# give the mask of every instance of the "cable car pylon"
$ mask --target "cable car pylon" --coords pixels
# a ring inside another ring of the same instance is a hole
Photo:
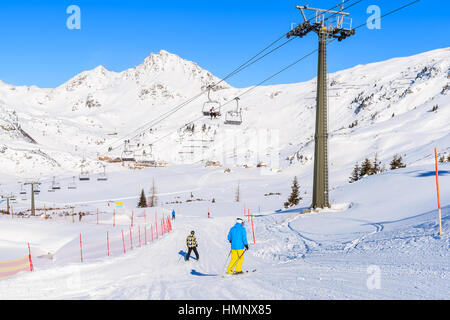
[[[328,119],[327,92],[327,38],[334,38],[340,41],[356,33],[352,26],[351,18],[348,28],[344,27],[344,19],[349,16],[349,13],[343,12],[344,0],[339,11],[311,8],[307,6],[295,6],[301,11],[304,21],[286,35],[287,39],[293,36],[302,38],[312,31],[319,35],[317,90],[316,103],[315,149],[314,158],[314,168],[313,197],[311,207],[312,209],[330,207],[329,198],[328,163]],[[305,10],[315,11],[315,22],[311,23],[306,17]],[[338,15],[336,21],[332,21],[334,15]],[[329,20],[328,24],[325,22]]]

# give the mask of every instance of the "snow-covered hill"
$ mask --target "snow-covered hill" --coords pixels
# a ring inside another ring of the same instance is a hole
[[[23,178],[42,178],[54,176],[78,174],[83,161],[90,173],[103,170],[98,160],[98,155],[121,156],[121,147],[107,153],[107,146],[123,143],[122,137],[163,114],[198,93],[208,85],[220,80],[196,64],[164,51],[147,57],[142,64],[119,73],[108,71],[103,66],[81,73],[56,89],[43,89],[35,87],[17,87],[0,82],[0,173]],[[435,146],[443,153],[450,151],[450,133],[448,127],[450,116],[448,88],[450,80],[450,48],[445,48],[410,57],[400,58],[356,67],[329,75],[329,116],[331,181],[345,181],[356,162],[375,155],[386,165],[396,153],[403,154],[407,164],[419,164],[432,162],[432,151]],[[295,172],[306,173],[311,171],[312,165],[316,84],[315,79],[303,83],[260,87],[241,97],[240,103],[243,108],[243,122],[241,126],[224,125],[223,120],[226,112],[236,107],[233,98],[247,90],[234,88],[223,82],[210,95],[224,104],[222,119],[216,120],[205,119],[194,121],[194,134],[182,127],[187,123],[200,117],[203,104],[208,98],[205,94],[129,143],[147,145],[155,141],[153,152],[156,159],[174,164],[189,161],[219,160],[229,167],[246,164],[255,166],[260,161],[270,162],[271,167],[294,168]],[[125,170],[121,165],[108,165],[108,171]],[[16,130],[11,119],[17,116],[17,124],[23,132]]]

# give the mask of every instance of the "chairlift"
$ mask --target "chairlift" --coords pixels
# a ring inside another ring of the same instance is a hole
[[[20,195],[26,195],[27,193],[25,189],[24,190],[24,186],[22,183],[21,186]]]
[[[212,88],[211,84],[207,89],[208,89],[208,101],[203,104],[203,107],[202,111],[203,115],[209,117],[214,118],[212,117],[216,118],[221,116],[221,104],[219,101],[213,100],[211,99],[210,94]]]
[[[33,193],[34,192],[36,194],[40,194],[40,188],[38,184],[37,183],[34,187]]]
[[[237,97],[233,100],[236,100],[236,109],[234,110],[228,111],[225,116],[225,119],[224,124],[237,125],[241,125],[242,123],[242,108],[239,108],[239,102],[240,98],[238,97]]]
[[[152,146],[150,143],[147,147],[142,150],[142,153],[138,154],[136,157],[137,162],[146,165],[155,165],[156,162],[155,162],[153,154]]]
[[[68,184],[68,189],[72,190],[77,188],[75,181],[75,176],[73,176],[73,180],[72,182]]]
[[[99,173],[98,178],[97,176],[97,181],[107,181],[108,179],[106,173],[106,167],[107,166],[103,165],[103,169],[104,169],[103,173]]]
[[[121,160],[124,162],[134,162],[136,161],[135,157],[135,153],[129,147],[129,140],[125,140],[124,143],[124,148],[121,156]]]
[[[54,190],[60,190],[61,188],[59,182],[56,182],[55,177],[53,177],[52,188]]]
[[[79,176],[79,180],[82,181],[89,181],[90,179],[88,171],[84,170],[84,166],[82,164],[81,169],[81,171]]]

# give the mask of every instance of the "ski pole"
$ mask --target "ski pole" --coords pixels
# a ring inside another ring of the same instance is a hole
[[[230,257],[231,253],[231,248],[226,259],[224,267],[224,269],[227,265],[228,259]]]

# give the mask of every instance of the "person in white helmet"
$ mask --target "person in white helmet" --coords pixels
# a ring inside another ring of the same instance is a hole
[[[231,228],[228,234],[228,240],[231,245],[231,260],[229,264],[227,269],[227,273],[232,274],[238,274],[242,273],[242,267],[244,259],[244,255],[245,251],[249,249],[246,230],[244,227],[244,220],[239,217],[236,220],[236,224]]]

